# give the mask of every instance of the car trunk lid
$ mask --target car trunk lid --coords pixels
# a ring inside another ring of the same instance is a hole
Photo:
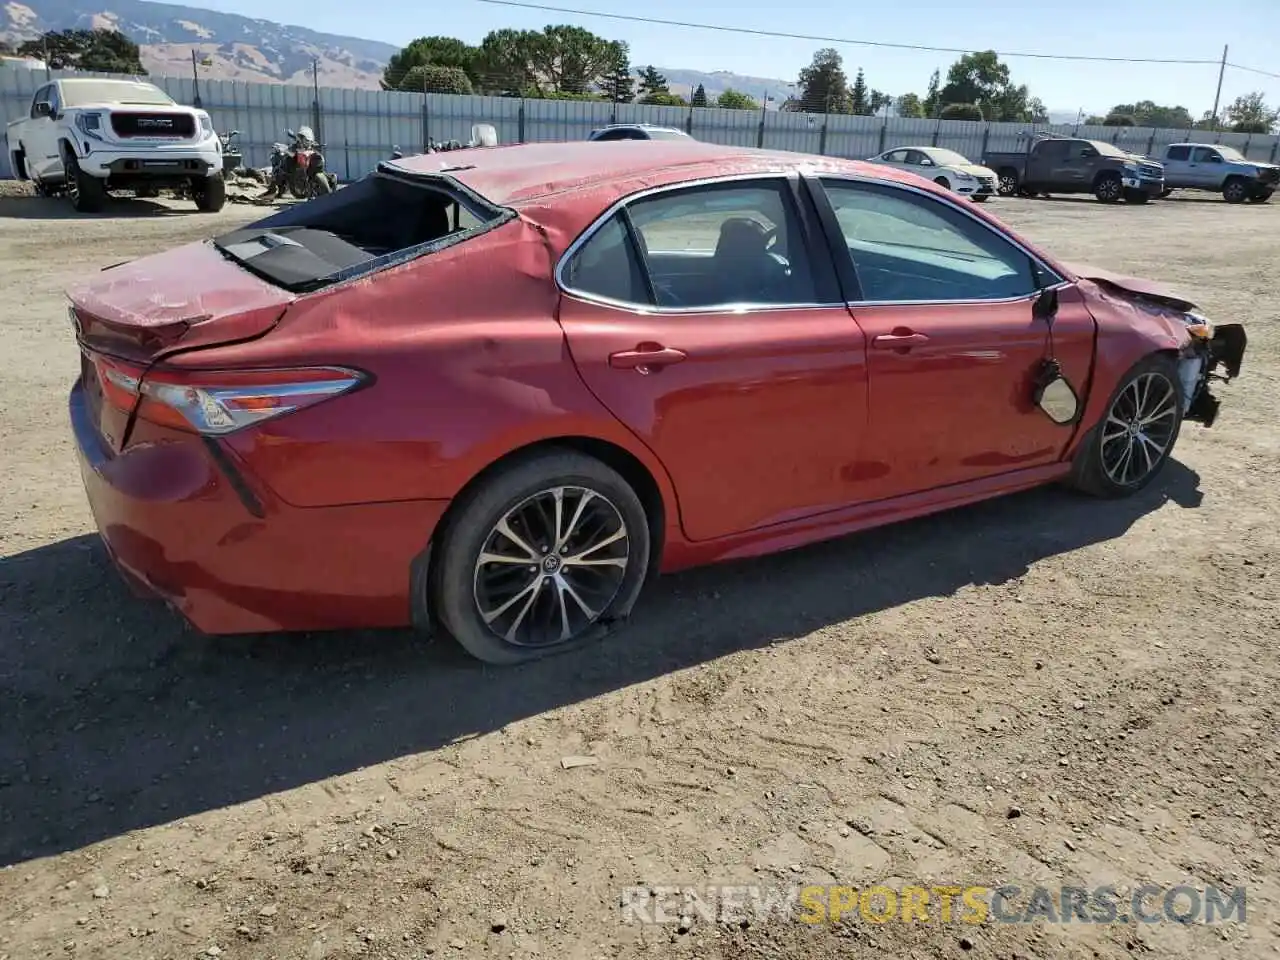
[[[111,267],[67,291],[71,304],[71,317],[81,349],[81,380],[91,421],[111,451],[118,452],[127,436],[132,405],[110,402],[108,395],[130,396],[130,388],[156,361],[177,352],[255,339],[274,328],[295,296],[271,285],[226,259],[210,243],[197,243]]]

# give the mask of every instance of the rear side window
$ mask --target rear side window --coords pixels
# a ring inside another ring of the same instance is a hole
[[[595,232],[566,265],[562,280],[567,288],[590,295],[629,304],[647,304],[651,302],[645,283],[642,266],[619,213],[614,215]]]
[[[1176,146],[1168,148],[1167,159],[1175,161],[1187,161],[1190,157],[1190,147],[1186,146]]]

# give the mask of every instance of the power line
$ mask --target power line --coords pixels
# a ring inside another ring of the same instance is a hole
[[[974,48],[956,48],[832,37],[656,18],[555,6],[516,0],[474,0],[486,4],[632,22],[646,24],[737,33],[755,36],[833,44],[850,45],[963,55],[975,52]],[[1220,65],[1219,59],[1184,59],[1117,57],[1028,52],[995,51],[999,57],[1101,62],[1183,65]]]
[[[1226,66],[1236,69],[1276,79],[1280,79],[1280,73],[1276,73],[1237,64],[1228,62]]]

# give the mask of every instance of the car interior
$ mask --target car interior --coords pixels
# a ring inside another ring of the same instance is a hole
[[[424,247],[484,222],[447,191],[375,174],[327,198],[288,210],[214,239],[215,244],[222,252],[276,283],[290,288],[304,286],[361,265],[373,265],[376,261],[413,248]]]

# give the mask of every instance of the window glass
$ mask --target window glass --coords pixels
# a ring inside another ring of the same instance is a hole
[[[37,117],[36,108],[36,104],[43,102],[49,102],[52,85],[47,85],[38,89],[33,97],[30,113],[30,118],[34,119]]]
[[[1196,147],[1193,156],[1193,161],[1199,163],[1210,163],[1221,162],[1221,158],[1215,150],[1203,147]]]
[[[627,207],[640,239],[644,258],[660,308],[704,308],[729,305],[762,306],[813,304],[817,296],[798,220],[785,180],[722,184],[677,189],[638,200]]]
[[[889,162],[896,163],[905,163],[909,151],[905,150],[895,150],[884,155],[883,159]]]
[[[645,288],[642,269],[637,260],[620,215],[614,215],[594,233],[566,264],[563,277],[565,287],[574,291],[631,304],[650,305],[650,299]]]
[[[1185,146],[1175,146],[1169,148],[1167,154],[1167,159],[1175,161],[1185,161],[1189,159],[1190,155],[1190,148]]]
[[[1031,295],[1037,290],[1029,257],[1019,248],[946,202],[903,189],[824,178],[823,183],[858,274],[864,302],[953,301],[1000,299]]]

